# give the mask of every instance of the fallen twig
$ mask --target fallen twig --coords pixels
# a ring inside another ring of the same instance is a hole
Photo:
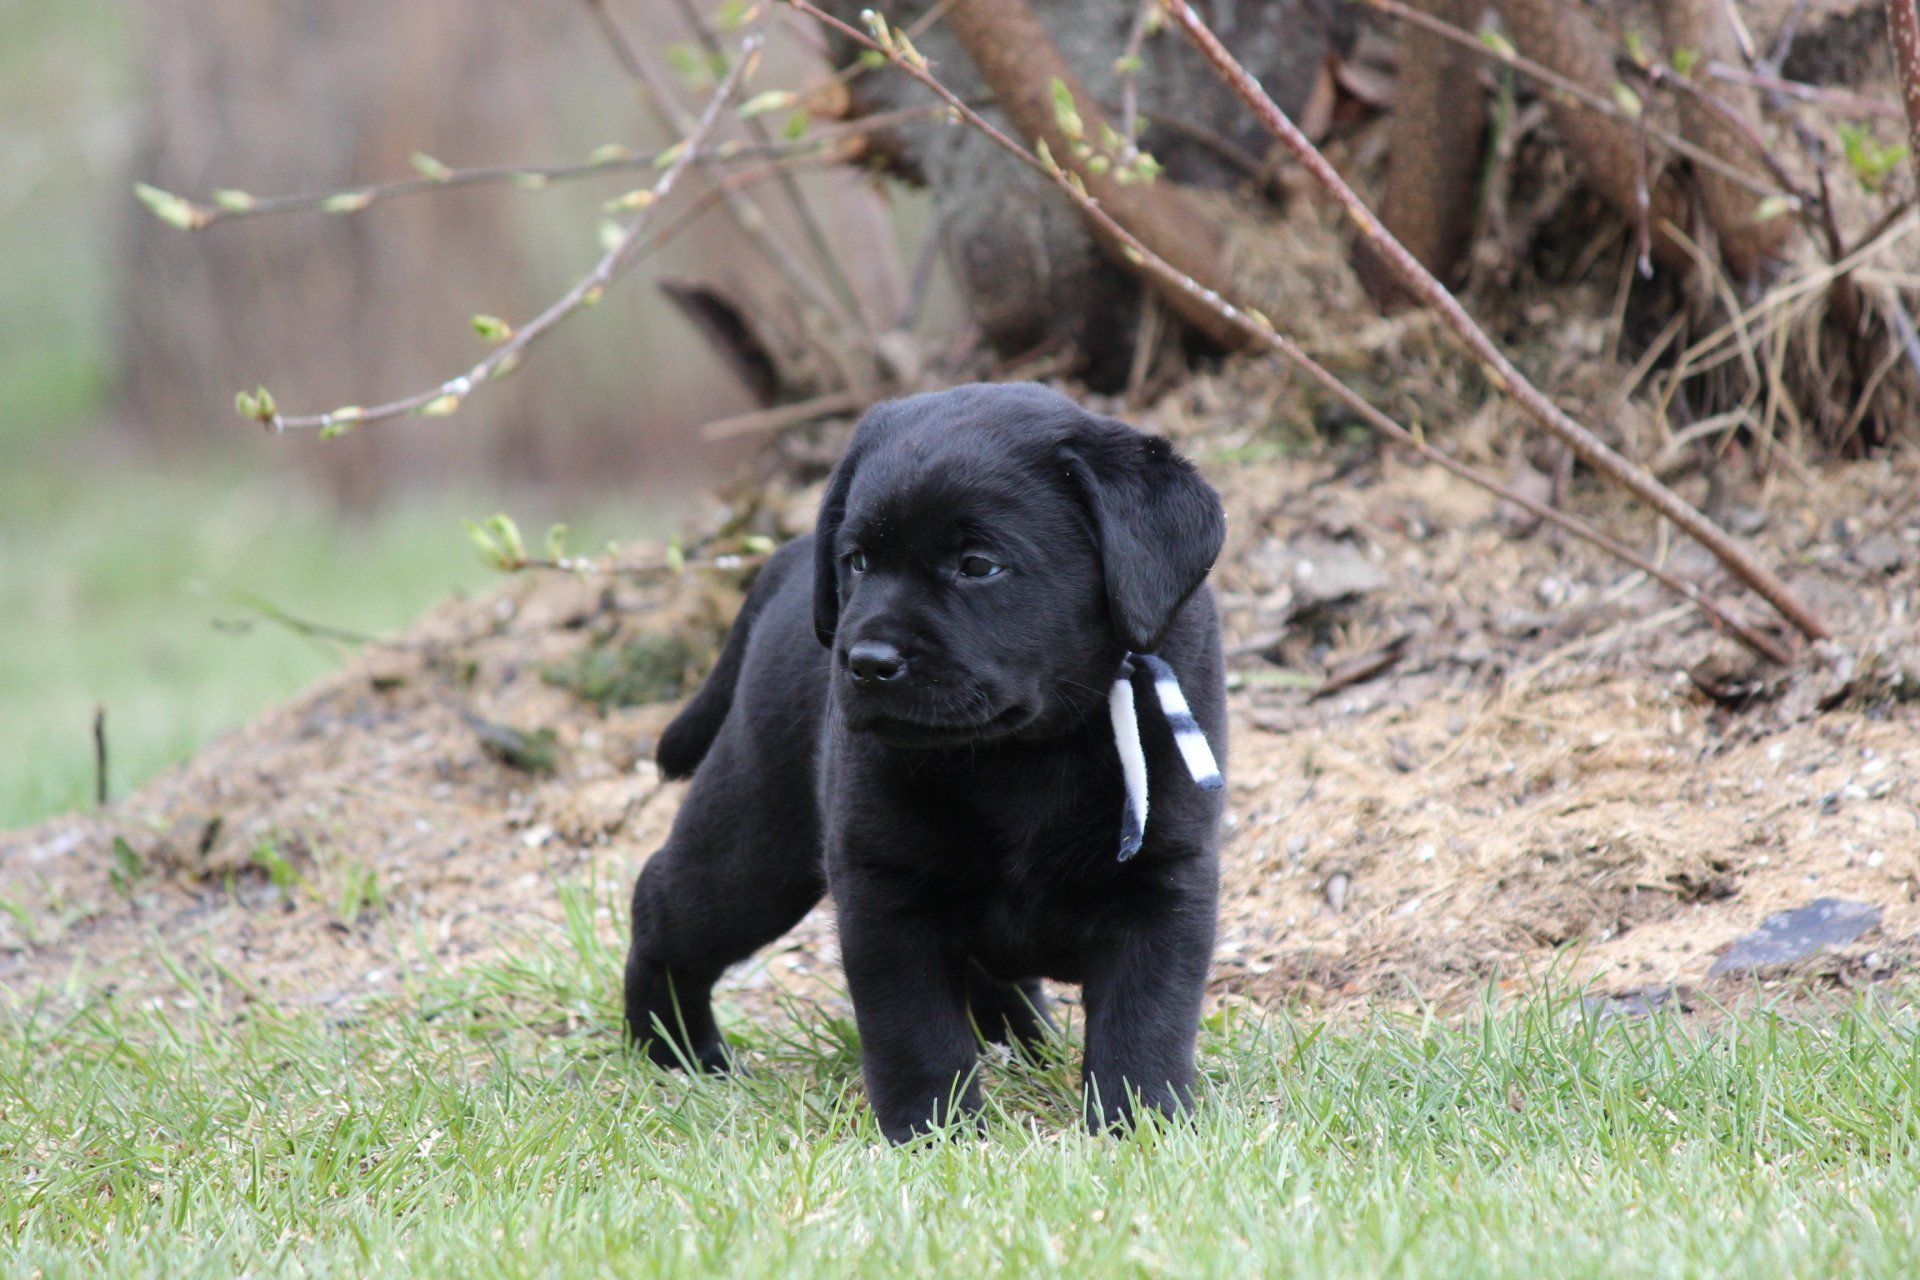
[[[721,440],[750,435],[775,433],[835,414],[858,411],[866,406],[869,398],[852,392],[840,391],[789,404],[779,405],[710,422],[700,427],[701,438],[709,440]]]
[[[1480,361],[1493,387],[1510,395],[1532,417],[1604,477],[1634,494],[1712,553],[1728,571],[1767,600],[1790,623],[1811,641],[1830,638],[1830,630],[1804,602],[1744,544],[1726,533],[1637,464],[1624,457],[1550,401],[1513,364],[1465,310],[1460,302],[1383,229],[1364,202],[1223,46],[1185,0],[1162,0],[1172,18],[1262,123],[1345,212],[1361,233],[1419,299],[1434,309]]]
[[[1257,344],[1286,358],[1381,434],[1456,475],[1503,498],[1638,569],[1691,602],[1753,650],[1784,664],[1791,657],[1782,645],[1707,597],[1696,584],[1685,581],[1581,520],[1510,489],[1497,480],[1431,447],[1423,436],[1401,425],[1347,386],[1263,316],[1246,311],[1176,269],[1114,219],[1056,165],[1049,165],[979,114],[943,84],[921,62],[909,60],[806,0],[787,0],[794,8],[829,26],[862,47],[879,52],[947,103],[965,122],[1030,167],[1047,175],[1082,211],[1122,244],[1134,263],[1187,301],[1202,303]]]

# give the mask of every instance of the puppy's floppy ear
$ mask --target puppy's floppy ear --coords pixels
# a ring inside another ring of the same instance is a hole
[[[835,636],[840,605],[836,543],[854,476],[860,459],[891,426],[890,402],[873,407],[861,421],[843,456],[830,477],[816,521],[814,556],[813,610],[816,635],[822,645],[831,649]]]
[[[1165,438],[1147,434],[1110,419],[1095,419],[1093,424],[1074,433],[1063,447],[1065,463],[1088,504],[1099,550],[1111,619],[1117,636],[1132,652],[1149,653],[1157,649],[1180,607],[1202,583],[1222,548],[1226,518],[1218,495]]]

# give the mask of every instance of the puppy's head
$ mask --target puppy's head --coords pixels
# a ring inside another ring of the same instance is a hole
[[[899,747],[930,748],[1054,734],[1082,721],[1101,704],[1122,653],[1154,651],[1183,603],[1199,587],[1221,547],[1225,520],[1217,495],[1164,440],[1091,413],[1040,385],[976,385],[880,404],[863,420],[823,499],[815,545],[815,627],[832,652],[835,692],[850,727]]]

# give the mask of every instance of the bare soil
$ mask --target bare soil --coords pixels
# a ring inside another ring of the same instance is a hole
[[[1716,476],[1681,482],[1781,566],[1842,637],[1785,672],[1760,670],[1689,607],[1602,554],[1537,528],[1441,471],[1301,432],[1300,390],[1265,365],[1234,365],[1187,382],[1131,417],[1177,438],[1226,495],[1232,535],[1215,579],[1225,615],[1235,689],[1224,903],[1215,985],[1219,999],[1346,1010],[1428,1003],[1458,1008],[1488,989],[1553,980],[1611,993],[1671,983],[1707,989],[1711,959],[1774,911],[1833,896],[1881,907],[1878,929],[1788,976],[1801,985],[1868,981],[1898,969],[1920,933],[1920,633],[1920,461],[1910,456],[1812,470],[1728,456]],[[647,756],[675,701],[602,709],[548,677],[588,654],[680,636],[700,666],[737,603],[743,573],[698,569],[633,578],[522,573],[481,598],[447,603],[413,628],[113,807],[0,838],[0,979],[16,990],[159,992],[174,982],[164,958],[241,997],[329,1004],[396,987],[407,973],[521,949],[562,917],[556,884],[585,876],[596,886],[597,928],[619,943],[626,885],[665,835],[683,788],[661,783]],[[756,1013],[788,994],[836,999],[830,906],[727,980],[729,998]],[[713,551],[805,527],[816,489],[778,479],[742,492],[711,521]],[[1576,483],[1566,503],[1738,602],[1740,596],[1691,546],[1671,542],[1610,494]],[[1520,453],[1501,415],[1488,410],[1454,424],[1448,441],[1461,455],[1499,466]],[[471,720],[553,738],[548,775],[504,761]]]

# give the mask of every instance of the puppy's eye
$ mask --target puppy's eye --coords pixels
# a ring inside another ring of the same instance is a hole
[[[970,578],[989,578],[1004,572],[1003,566],[982,555],[970,554],[960,559],[959,568],[962,576]]]
[[[855,573],[865,573],[868,567],[867,558],[864,551],[856,549],[848,556],[848,563],[851,570]]]

